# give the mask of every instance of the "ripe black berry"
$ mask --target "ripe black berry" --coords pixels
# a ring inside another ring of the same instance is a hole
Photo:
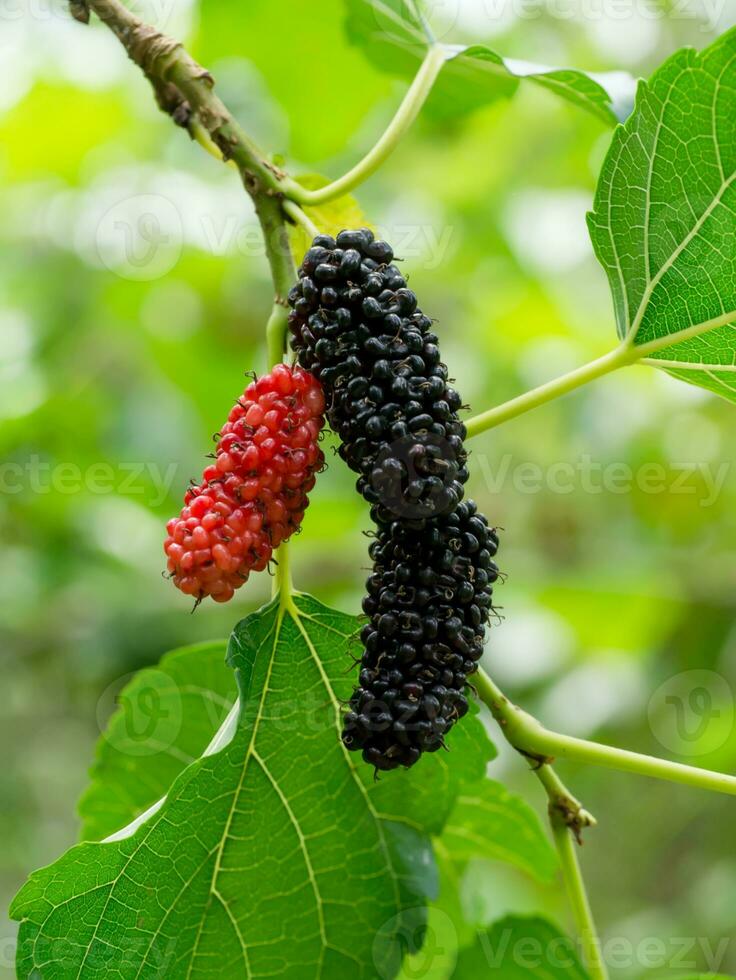
[[[328,401],[328,421],[341,440],[340,455],[358,475],[357,488],[369,503],[378,534],[368,550],[374,565],[362,607],[369,621],[359,634],[364,648],[359,682],[344,718],[343,743],[381,771],[415,764],[423,751],[432,752],[444,746],[444,735],[469,708],[464,689],[480,658],[498,570],[493,560],[498,544],[497,536],[471,500],[462,501],[467,475],[464,426],[457,415],[463,400],[449,382],[431,320],[417,308],[417,299],[393,261],[393,250],[365,228],[316,237],[302,264],[298,282],[290,292],[292,343],[300,364],[321,380]]]

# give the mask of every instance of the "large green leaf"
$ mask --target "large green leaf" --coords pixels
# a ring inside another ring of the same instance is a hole
[[[451,754],[430,756],[413,770],[374,782],[372,773],[344,750],[337,736],[341,700],[353,684],[346,671],[358,621],[299,595],[289,607],[273,602],[237,626],[228,655],[237,675],[242,707],[233,739],[220,751],[184,768],[161,807],[136,828],[109,842],[79,844],[49,868],[33,874],[14,902],[12,914],[21,920],[17,975],[55,978],[254,976],[299,977],[390,976],[400,968],[400,935],[421,928],[425,898],[436,894],[436,878],[428,834],[439,833],[464,780],[482,776],[490,748],[477,719],[470,719],[450,737]],[[161,778],[160,757],[134,756],[139,761],[127,773],[113,766],[104,773],[113,789],[146,769],[154,782]]]
[[[91,782],[78,804],[83,822],[81,836],[82,840],[99,840],[122,828],[165,794],[178,774],[188,765],[200,757],[229,711],[236,697],[236,688],[232,671],[225,662],[226,641],[191,646],[171,652],[162,659],[159,666],[140,671],[117,697],[118,706],[98,744],[95,763],[90,772]]]
[[[731,30],[700,54],[691,49],[680,50],[655,72],[649,82],[640,84],[635,111],[624,127],[616,132],[601,174],[589,227],[596,254],[606,270],[612,290],[619,336],[632,344],[647,363],[736,401],[736,30]]]
[[[92,782],[80,801],[80,812],[84,820],[82,839],[96,840],[112,834],[133,821],[164,796],[178,774],[204,752],[235,701],[237,690],[232,670],[225,664],[225,641],[192,646],[166,655],[158,667],[141,670],[119,695],[119,704],[98,744],[96,761],[91,772]],[[381,801],[382,807],[409,819],[428,820],[428,831],[440,833],[462,788],[475,785],[482,775],[496,752],[477,716],[477,706],[471,705],[470,715],[452,733],[452,755],[441,754],[428,757],[418,767],[375,782],[371,770],[360,765],[357,769],[369,792]],[[340,699],[349,696],[353,674],[342,672],[331,679]],[[150,724],[159,723],[152,734]],[[311,708],[319,712],[320,704]]]
[[[513,864],[544,883],[553,879],[558,868],[557,854],[535,811],[521,798],[505,789],[500,783],[486,779],[465,788],[458,797],[442,834],[441,841],[444,849],[456,864],[461,865],[472,858],[484,858]]]
[[[496,976],[506,980],[589,980],[589,976],[580,963],[573,941],[563,935],[551,924],[540,918],[506,917],[479,935],[475,944],[460,953],[452,980],[476,980],[480,977]]]
[[[511,96],[524,78],[545,88],[613,125],[630,112],[634,81],[623,72],[605,73],[594,76],[575,69],[546,67],[503,57],[486,45],[448,45],[443,45],[447,60],[427,102],[427,112],[441,118],[454,118],[483,106],[497,99]],[[419,0],[346,0],[348,12],[346,26],[349,39],[361,48],[369,59],[379,68],[404,77],[413,77],[427,49],[435,40]]]

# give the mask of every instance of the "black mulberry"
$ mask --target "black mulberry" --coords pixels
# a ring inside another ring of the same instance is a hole
[[[364,759],[381,771],[414,764],[423,752],[442,748],[446,732],[469,709],[465,693],[467,677],[478,669],[498,569],[494,560],[499,538],[471,500],[462,500],[468,476],[464,426],[458,416],[462,398],[450,385],[430,319],[417,308],[417,299],[393,261],[393,249],[363,229],[316,237],[301,266],[299,280],[290,293],[292,343],[301,365],[318,377],[326,392],[329,424],[341,439],[340,455],[358,475],[357,488],[369,503],[377,531],[369,552],[374,563],[362,609],[369,619],[361,633],[363,647],[360,677],[344,720],[343,742],[350,750],[362,750]]]
[[[468,475],[464,446],[465,428],[457,414],[462,399],[448,383],[447,367],[441,362],[431,320],[417,308],[417,300],[393,261],[392,248],[365,230],[340,232],[336,239],[326,235],[316,236],[302,263],[299,282],[290,291],[292,343],[301,365],[319,378],[328,393],[328,420],[341,441],[340,455],[359,476],[357,489],[370,503],[381,505],[376,517],[383,524],[397,518],[416,521],[418,526],[434,515],[450,513],[462,498]]]

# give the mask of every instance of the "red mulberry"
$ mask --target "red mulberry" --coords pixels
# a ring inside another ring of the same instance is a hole
[[[309,372],[279,364],[268,374],[250,384],[220,431],[214,462],[205,468],[201,484],[188,489],[180,516],[167,523],[168,536],[164,546],[168,559],[168,569],[178,589],[199,599],[210,596],[217,602],[226,602],[247,579],[251,570],[264,570],[274,550],[300,527],[316,475],[325,460],[317,441],[323,424],[324,399],[320,385]]]

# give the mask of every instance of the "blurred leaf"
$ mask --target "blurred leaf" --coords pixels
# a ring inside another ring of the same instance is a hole
[[[71,86],[39,84],[9,112],[0,116],[1,173],[4,179],[33,179],[53,174],[72,183],[76,181],[90,151],[125,132],[128,117],[119,99],[109,92],[82,91]],[[147,141],[144,133],[142,143]]]
[[[384,71],[410,77],[416,72],[417,64],[434,39],[418,0],[345,0],[347,8],[346,30],[349,41],[362,49],[371,62]]]
[[[118,707],[98,743],[96,761],[90,772],[92,782],[80,800],[79,811],[83,821],[81,836],[82,840],[99,840],[125,826],[164,795],[178,774],[188,765],[200,757],[235,700],[237,692],[232,673],[225,662],[226,642],[222,641],[183,648],[165,655],[158,667],[141,670],[117,697]]]
[[[626,587],[617,590],[606,581],[567,582],[562,580],[543,588],[539,594],[539,600],[546,609],[554,610],[576,633],[579,648],[587,653],[598,650],[640,651],[649,649],[664,641],[682,614],[682,603],[667,593],[663,582],[653,583],[650,576],[640,578],[633,572],[627,578]],[[660,592],[655,589],[654,584],[659,584]]]
[[[130,835],[109,843],[78,844],[53,866],[33,874],[15,901],[12,915],[22,920],[18,959],[19,977],[43,969],[46,977],[93,977],[123,971],[124,966],[175,976],[208,976],[210,959],[216,954],[220,972],[229,976],[245,966],[248,972],[287,975],[319,969],[322,977],[375,976],[399,956],[393,936],[409,926],[420,929],[423,898],[437,893],[428,832],[440,830],[460,782],[444,760],[429,759],[413,773],[400,774],[388,790],[346,752],[339,739],[340,697],[353,684],[344,671],[357,627],[356,618],[326,608],[308,596],[296,596],[292,607],[282,608],[277,599],[239,624],[230,640],[229,661],[235,670],[243,706],[234,739],[219,752],[187,767],[178,777],[162,807]],[[457,759],[460,770],[476,774],[485,766],[484,744],[478,739]],[[421,788],[416,806],[399,806]],[[285,966],[281,944],[287,936],[290,962]],[[118,737],[127,737],[116,722]]]
[[[202,63],[213,69],[218,85],[227,78],[221,70],[239,62],[255,76],[250,85],[251,92],[219,88],[225,102],[238,113],[259,143],[275,151],[288,149],[292,158],[315,163],[342,152],[362,120],[392,91],[388,78],[369,66],[356,50],[346,43],[343,25],[345,0],[320,0],[318,16],[313,0],[290,0],[288,11],[289,26],[280,25],[272,4],[200,0],[197,6],[197,35],[194,53]],[[265,113],[277,119],[267,126],[252,127],[251,122]],[[279,143],[274,128],[280,128],[283,134]],[[238,102],[246,100],[250,103],[238,108]]]
[[[553,879],[558,867],[557,855],[535,811],[521,798],[511,793],[500,783],[487,779],[465,788],[459,796],[441,837],[443,847],[454,862],[462,864],[473,858],[504,861],[518,867],[544,883]]]
[[[435,856],[439,873],[439,895],[436,901],[430,903],[427,916],[426,931],[422,937],[410,937],[415,940],[409,944],[397,980],[445,980],[452,976],[460,947],[471,943],[475,936],[474,924],[468,923],[462,905],[460,891],[460,880],[455,867],[435,842]]]
[[[351,195],[344,195],[334,200],[314,207],[304,207],[303,210],[322,233],[333,235],[344,229],[367,227],[371,227],[356,199]],[[296,261],[300,263],[312,240],[308,233],[299,225],[289,225],[288,230],[293,253]],[[297,181],[307,189],[315,189],[330,183],[329,179],[319,175],[301,175]]]
[[[657,343],[646,363],[665,369],[674,376],[736,401],[736,144],[733,133],[736,116],[736,30],[729,31],[701,54],[689,48],[677,52],[656,71],[648,83],[641,83],[633,116],[615,135],[604,165],[589,226],[596,253],[606,271],[613,294],[619,336],[640,347]]]
[[[497,922],[486,932],[480,933],[474,946],[460,952],[452,980],[474,980],[489,973],[499,975],[505,980],[589,980],[588,974],[581,965],[577,955],[574,942],[560,933],[553,925],[540,918],[507,917]]]
[[[473,45],[448,51],[448,64],[446,70],[453,79],[452,84],[461,112],[474,109],[501,96],[513,94],[521,79],[527,79],[558,95],[565,100],[592,113],[609,125],[615,125],[619,118],[614,110],[612,96],[608,89],[627,81],[624,73],[599,74],[596,81],[591,75],[575,69],[556,69],[503,57],[485,45]],[[625,93],[620,99],[621,118],[625,118],[630,108]],[[633,82],[629,77],[628,82],[633,93]],[[444,82],[441,75],[440,86]]]
[[[633,81],[622,72],[592,76],[576,69],[557,69],[504,58],[486,45],[444,45],[447,61],[427,101],[427,112],[441,118],[451,119],[475,110],[497,99],[512,96],[522,79],[527,78],[612,125],[630,111],[629,92],[633,91]],[[420,0],[346,0],[348,11],[346,30],[351,42],[361,47],[368,58],[380,69],[409,78],[413,77],[427,49],[433,42],[432,31],[424,16]]]
[[[409,951],[398,980],[407,980],[419,976],[429,980],[444,980],[452,976],[459,950],[474,942],[480,924],[462,900],[462,877],[466,863],[473,858],[507,862],[520,868],[540,881],[547,882],[554,877],[558,867],[557,856],[535,812],[520,798],[510,793],[499,783],[484,779],[473,785],[465,787],[459,796],[442,833],[433,843],[440,879],[439,897],[429,905],[426,936],[420,950]]]

